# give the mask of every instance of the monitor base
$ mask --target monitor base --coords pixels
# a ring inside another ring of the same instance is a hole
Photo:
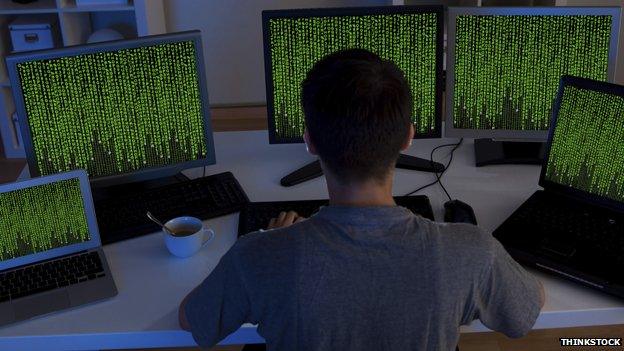
[[[285,176],[280,180],[280,184],[285,187],[289,187],[322,176],[323,174],[319,160],[310,163],[300,168]],[[396,164],[396,168],[421,171],[435,173],[441,173],[445,168],[443,164],[425,159],[409,155],[400,154]]]
[[[496,141],[488,138],[474,139],[475,157],[475,161],[476,167],[480,167],[490,165],[513,164],[529,164],[542,165],[545,153],[545,143],[541,142],[526,142],[504,141]]]

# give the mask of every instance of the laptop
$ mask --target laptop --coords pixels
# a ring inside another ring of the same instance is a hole
[[[569,76],[561,78],[558,94],[553,107],[553,114],[539,184],[543,189],[536,192],[513,213],[493,234],[517,260],[596,289],[624,298],[624,200],[624,86]]]
[[[77,170],[0,186],[0,326],[112,297],[118,293],[101,246],[88,177],[85,171]]]

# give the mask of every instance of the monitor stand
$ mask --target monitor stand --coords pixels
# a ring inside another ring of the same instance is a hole
[[[541,142],[498,141],[487,138],[474,139],[475,157],[475,163],[477,167],[490,165],[513,164],[530,164],[541,165],[545,154],[545,143]]]
[[[280,180],[280,184],[285,187],[292,186],[319,177],[323,174],[319,161],[317,160],[306,165],[285,176]],[[445,168],[443,164],[425,159],[403,154],[400,154],[396,164],[396,168],[421,171],[426,172],[432,172],[441,173]]]

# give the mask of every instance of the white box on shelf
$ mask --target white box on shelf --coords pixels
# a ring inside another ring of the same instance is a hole
[[[126,0],[76,0],[76,6],[80,7],[81,6],[102,6],[121,5],[128,5],[130,1]]]
[[[11,39],[14,52],[48,49],[56,47],[60,42],[60,35],[58,25],[57,17],[53,15],[51,16],[21,16],[9,24]]]

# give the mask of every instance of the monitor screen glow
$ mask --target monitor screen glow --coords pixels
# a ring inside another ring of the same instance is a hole
[[[619,8],[449,8],[449,45],[447,89],[447,111],[446,136],[518,138],[523,139],[546,139],[560,78],[566,74],[604,81],[613,80],[615,47],[617,43]]]
[[[607,198],[624,204],[624,126],[624,95],[609,93],[572,85],[564,85],[545,170],[543,179],[563,186],[576,189],[593,195]]]
[[[79,181],[76,177],[66,180],[0,193],[0,261],[8,260],[91,240]]]
[[[329,54],[343,49],[358,48],[370,50],[385,59],[392,60],[404,73],[410,85],[414,103],[413,116],[416,137],[439,137],[441,120],[442,60],[442,7],[428,7],[390,6],[377,8],[356,8],[263,11],[265,55],[265,67],[270,140],[275,143],[301,142],[305,123],[301,102],[301,85],[307,73],[318,60]]]
[[[12,81],[30,169],[33,176],[53,174],[76,169],[85,169],[91,179],[125,179],[170,168],[215,163],[205,82],[199,34],[191,32],[141,38],[132,40],[103,43],[16,55],[7,60]]]

